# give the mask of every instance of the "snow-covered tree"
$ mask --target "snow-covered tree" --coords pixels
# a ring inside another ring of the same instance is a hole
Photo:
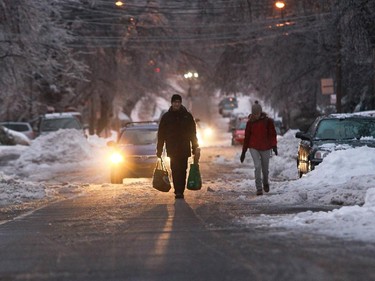
[[[0,119],[29,119],[42,112],[49,102],[62,101],[66,96],[75,94],[72,87],[77,80],[83,79],[83,74],[85,70],[85,66],[75,59],[75,53],[67,46],[73,39],[61,20],[61,10],[60,1],[32,0],[34,1],[20,0],[16,1],[0,0],[0,105]]]

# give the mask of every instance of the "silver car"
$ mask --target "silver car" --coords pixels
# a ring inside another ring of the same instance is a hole
[[[39,129],[38,131],[39,135],[43,135],[60,130],[61,129],[76,129],[82,131],[84,134],[84,129],[82,124],[81,123],[79,118],[73,114],[69,113],[53,113],[51,114],[46,114],[40,118],[39,125]]]
[[[20,122],[8,121],[6,122],[0,122],[0,125],[11,130],[19,132],[25,135],[31,140],[35,138],[35,133],[32,128],[29,122]]]
[[[122,128],[119,136],[117,142],[110,141],[107,145],[112,148],[110,174],[111,183],[116,184],[121,184],[124,178],[129,177],[152,177],[153,171],[157,162],[156,150],[157,140],[158,122],[130,122],[123,128]]]

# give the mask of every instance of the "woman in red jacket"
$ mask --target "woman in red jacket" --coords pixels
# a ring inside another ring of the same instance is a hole
[[[245,131],[245,137],[242,152],[240,159],[241,163],[244,161],[246,152],[249,148],[255,167],[255,182],[257,191],[256,195],[263,195],[262,185],[264,192],[269,192],[269,183],[268,179],[269,169],[269,161],[271,153],[271,148],[277,156],[277,141],[276,132],[273,120],[268,117],[266,113],[262,112],[262,108],[256,100],[255,103],[252,107],[252,112],[249,116]]]

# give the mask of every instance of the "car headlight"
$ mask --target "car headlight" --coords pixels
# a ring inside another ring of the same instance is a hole
[[[115,152],[111,154],[110,159],[110,160],[112,164],[118,164],[124,162],[124,157],[121,153],[117,152]]]
[[[315,159],[319,159],[321,160],[329,154],[329,152],[327,151],[321,150],[319,150],[315,152],[314,157]]]
[[[204,131],[205,138],[206,137],[211,137],[213,135],[213,131],[212,128],[206,128]]]

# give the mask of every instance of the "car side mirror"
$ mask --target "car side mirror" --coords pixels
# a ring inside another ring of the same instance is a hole
[[[302,140],[309,141],[312,146],[312,137],[309,135],[303,132],[299,131],[300,132],[297,132],[295,136],[296,138],[300,138]]]
[[[299,138],[303,140],[307,140],[311,141],[311,137],[310,136],[303,132],[300,131],[296,133],[295,137],[298,138]]]

